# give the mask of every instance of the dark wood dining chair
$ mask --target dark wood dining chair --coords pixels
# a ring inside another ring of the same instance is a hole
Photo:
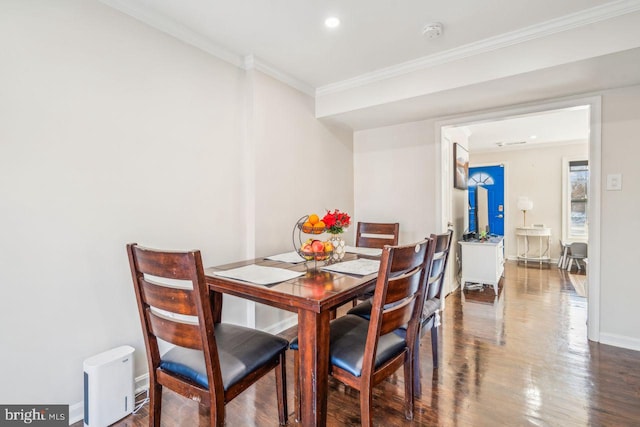
[[[136,244],[128,244],[127,249],[146,348],[149,371],[149,426],[160,427],[162,388],[166,387],[183,396],[200,402],[202,412],[210,411],[210,426],[223,426],[225,421],[225,404],[268,373],[275,369],[279,422],[283,426],[287,421],[285,354],[289,344],[287,340],[264,332],[236,325],[214,322],[214,300],[211,296],[205,280],[200,251],[166,252],[141,247]],[[175,346],[161,356],[158,346],[158,338]]]
[[[431,331],[431,340],[433,364],[434,368],[438,367],[439,359],[438,336],[438,326],[440,325],[441,297],[446,276],[446,272],[452,239],[453,230],[449,230],[445,233],[439,234],[431,234],[430,239],[432,240],[433,252],[425,296],[420,324],[420,332],[418,340],[429,330]],[[421,372],[419,351],[414,353],[414,390],[417,397],[421,396]],[[354,307],[347,313],[360,316],[366,319],[370,318],[372,307],[372,301],[368,300]],[[406,329],[403,325],[397,333],[406,334]],[[415,348],[420,348],[418,342]]]
[[[384,246],[373,299],[370,319],[348,314],[332,321],[330,325],[329,371],[331,376],[360,392],[361,425],[372,426],[372,409],[373,387],[397,371],[400,367],[404,366],[405,406],[405,417],[409,420],[413,419],[414,398],[413,379],[414,352],[419,351],[417,347],[423,301],[433,253],[433,246],[430,238],[417,243],[404,246]],[[299,356],[296,351],[294,357],[296,416],[300,417]],[[297,350],[299,341],[295,338],[290,345],[292,349]],[[406,333],[401,335],[394,332],[404,325]]]
[[[357,222],[356,243],[356,247],[375,248],[382,248],[386,245],[394,246],[398,245],[399,235],[399,223],[383,223]]]
[[[442,310],[442,293],[444,285],[446,281],[446,273],[452,240],[453,230],[448,230],[447,233],[430,235],[434,249],[426,292],[422,315],[420,338],[424,335],[428,329],[431,331],[432,362],[434,368],[438,368],[439,362],[438,329],[440,322],[440,314]],[[416,352],[414,384],[416,396],[421,396],[421,373],[419,353]]]
[[[399,223],[384,223],[362,222],[357,222],[356,247],[381,249],[386,245],[394,246],[398,245],[399,237]],[[357,297],[352,300],[352,307],[356,307],[359,301],[368,299],[373,296],[373,290]]]

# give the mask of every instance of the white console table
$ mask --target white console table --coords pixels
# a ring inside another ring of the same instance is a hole
[[[544,262],[550,262],[551,233],[551,229],[547,227],[516,227],[517,253],[518,260],[522,260],[526,263],[529,261],[538,261],[540,265]],[[530,241],[531,238],[537,239],[537,245],[532,245]],[[532,253],[530,248],[538,246],[537,253]]]
[[[496,295],[498,295],[498,284],[504,272],[504,250],[503,237],[494,237],[484,242],[478,241],[459,241],[462,253],[462,269],[461,286],[463,291],[467,282],[474,283],[488,284],[492,286]]]

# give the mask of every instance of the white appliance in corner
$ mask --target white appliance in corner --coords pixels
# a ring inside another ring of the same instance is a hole
[[[132,412],[135,403],[134,398],[133,359],[134,348],[130,346],[121,346],[86,359],[83,364],[84,374],[84,427],[105,427],[123,418]]]

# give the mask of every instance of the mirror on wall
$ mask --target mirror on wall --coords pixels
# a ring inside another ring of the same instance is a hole
[[[476,218],[477,222],[476,227],[476,232],[479,234],[484,231],[488,234],[490,234],[489,220],[488,209],[488,190],[482,186],[478,185],[476,189]]]

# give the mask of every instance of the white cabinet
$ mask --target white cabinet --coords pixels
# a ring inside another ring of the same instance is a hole
[[[498,284],[503,274],[504,268],[504,252],[503,237],[494,237],[484,242],[476,241],[459,241],[462,253],[462,289],[463,291],[466,283],[479,283],[492,285],[496,296],[498,293]]]

